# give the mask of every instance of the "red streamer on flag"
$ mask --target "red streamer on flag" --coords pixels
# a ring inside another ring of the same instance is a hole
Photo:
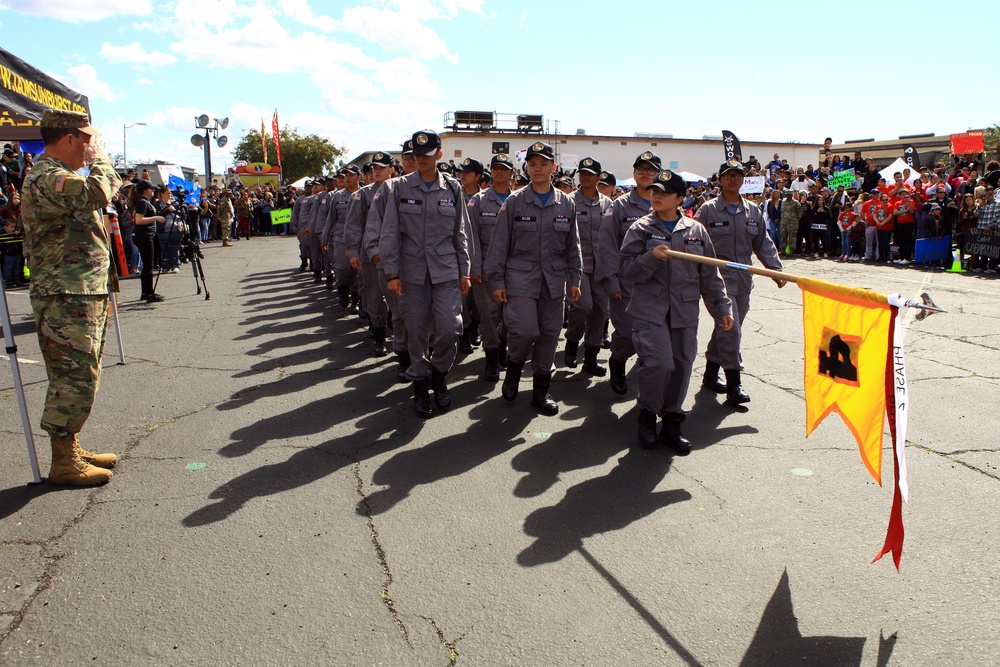
[[[275,148],[276,155],[279,169],[281,165],[281,153],[279,136],[280,132],[278,114],[277,110],[275,110],[272,120],[272,138]]]
[[[875,557],[872,562],[879,561],[884,554],[891,552],[895,566],[899,569],[904,537],[904,528],[902,520],[902,496],[900,486],[900,464],[897,443],[896,397],[895,390],[895,370],[893,360],[893,345],[898,307],[891,306],[892,316],[890,320],[889,345],[885,376],[886,409],[891,439],[893,444],[894,478],[894,492],[886,538],[882,549]]]

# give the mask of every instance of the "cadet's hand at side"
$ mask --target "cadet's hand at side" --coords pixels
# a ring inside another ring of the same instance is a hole
[[[460,278],[460,289],[462,294],[466,294],[471,286],[471,282],[469,278],[464,276]]]
[[[493,295],[494,301],[500,303],[507,303],[507,297],[506,290],[501,289],[499,290],[494,290]]]
[[[729,331],[733,327],[734,323],[734,318],[731,316],[724,316],[719,326],[725,331]]]
[[[360,270],[361,265],[359,257],[350,257],[350,263],[351,267],[355,270]]]
[[[580,287],[576,286],[570,286],[570,297],[573,302],[577,302],[581,295],[581,291]]]

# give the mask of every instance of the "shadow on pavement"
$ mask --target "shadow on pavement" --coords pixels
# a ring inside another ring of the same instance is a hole
[[[57,487],[50,484],[44,478],[40,484],[31,484],[15,487],[0,490],[0,520],[4,519],[15,514],[28,505],[32,501],[48,493],[61,490],[69,490],[75,487]]]

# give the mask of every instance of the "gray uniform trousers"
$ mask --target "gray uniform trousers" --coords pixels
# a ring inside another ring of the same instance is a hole
[[[530,356],[533,373],[549,373],[552,369],[562,326],[565,296],[562,292],[556,297],[551,295],[547,284],[543,283],[538,298],[510,296],[503,310],[503,317],[508,329],[508,358],[515,363],[525,362]]]
[[[327,264],[327,259],[326,254],[323,250],[322,245],[322,241],[318,235],[309,236],[310,259],[313,272],[322,271],[329,273],[330,270]]]
[[[474,282],[471,289],[480,317],[480,325],[479,329],[483,342],[484,349],[499,349],[500,328],[503,310],[503,304],[497,302],[493,299],[491,289],[486,282],[479,283]]]
[[[616,360],[624,362],[637,353],[633,343],[632,334],[633,321],[631,316],[627,311],[630,294],[623,289],[621,299],[615,299],[609,298],[609,306],[610,318],[613,328],[611,339],[611,357]]]
[[[727,292],[732,302],[734,325],[728,332],[719,327],[714,327],[712,335],[706,350],[706,360],[717,364],[726,370],[738,370],[742,371],[744,367],[741,352],[742,328],[743,322],[749,309],[750,295],[750,289],[743,289],[734,294],[729,290],[733,287],[743,287],[731,285],[732,280],[726,280]],[[706,307],[715,322],[721,320],[712,304],[706,302]]]
[[[458,280],[432,284],[426,276],[423,284],[404,282],[401,303],[406,328],[411,364],[405,375],[411,380],[430,379],[432,366],[443,374],[448,374],[456,357],[458,340],[462,330],[461,316],[462,304],[461,293]],[[434,359],[428,359],[429,346],[434,348]]]
[[[694,361],[697,354],[697,327],[670,328],[666,322],[656,323],[635,319],[633,323],[633,340],[639,359],[635,373],[638,381],[638,394],[637,401],[640,407],[662,417],[669,413],[683,413],[682,406],[688,391]]]
[[[347,252],[346,245],[342,241],[335,241],[332,246],[334,257],[334,266],[336,273],[338,287],[347,287],[352,291],[356,292],[357,272],[351,267]]]
[[[379,328],[386,326],[388,307],[384,298],[382,285],[383,281],[380,277],[378,267],[370,262],[361,259],[361,283],[366,287],[363,293],[365,308],[369,315],[369,321],[372,327]]]
[[[577,303],[569,299],[568,324],[566,335],[567,341],[577,342],[584,340],[584,347],[598,347],[602,344],[604,323],[608,312],[608,298],[602,286],[597,283],[592,273],[585,272],[582,277],[581,284],[581,295]]]
[[[381,262],[377,265],[378,282],[386,301],[388,308],[393,314],[393,351],[397,353],[408,351],[408,339],[405,322],[405,318],[402,312],[401,298],[389,291],[387,284],[386,275],[382,267]]]

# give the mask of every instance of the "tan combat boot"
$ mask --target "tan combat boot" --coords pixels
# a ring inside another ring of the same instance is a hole
[[[111,469],[115,468],[119,458],[113,453],[95,453],[87,451],[81,447],[79,451],[80,458],[84,461],[94,466],[106,469]],[[78,435],[74,434],[74,440],[79,447]]]
[[[106,483],[112,476],[112,471],[91,465],[81,458],[79,444],[75,438],[59,438],[51,437],[52,462],[48,479],[50,483],[58,485],[83,486],[94,486]]]

